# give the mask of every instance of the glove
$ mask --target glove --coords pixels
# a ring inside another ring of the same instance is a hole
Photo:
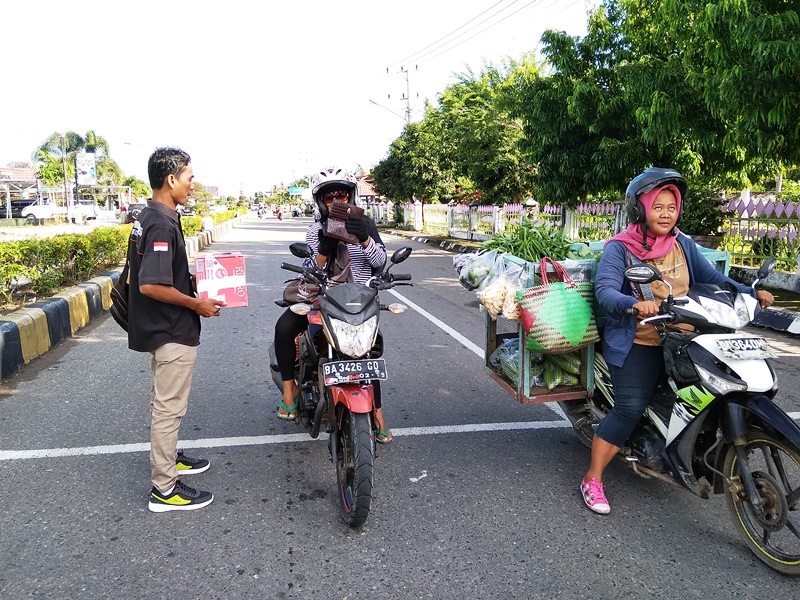
[[[321,229],[319,232],[319,239],[318,254],[329,257],[335,253],[337,249],[338,244],[338,240],[325,235]]]
[[[350,217],[345,223],[345,227],[348,233],[356,236],[361,243],[365,242],[369,237],[369,228],[367,222],[361,217]]]

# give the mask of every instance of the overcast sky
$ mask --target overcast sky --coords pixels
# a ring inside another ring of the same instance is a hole
[[[431,101],[468,66],[478,74],[485,60],[496,64],[537,48],[542,32],[550,27],[578,37],[586,34],[587,10],[598,0],[292,0],[274,1],[72,0],[15,0],[2,3],[0,49],[4,74],[0,90],[0,164],[29,160],[33,150],[53,132],[93,130],[110,142],[111,155],[127,174],[146,180],[146,161],[154,146],[177,145],[191,154],[197,181],[218,186],[224,195],[251,194],[332,164],[368,169],[381,160],[404,126],[406,80],[399,68],[407,68],[413,121],[419,119],[425,97]]]

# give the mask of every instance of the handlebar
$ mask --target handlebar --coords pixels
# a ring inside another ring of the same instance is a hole
[[[409,281],[412,279],[411,274],[392,274],[391,277],[391,281]]]
[[[303,267],[288,263],[282,262],[280,266],[282,269],[302,274],[304,273]]]
[[[638,309],[631,307],[629,308],[624,309],[623,313],[626,315],[638,315],[639,313]]]

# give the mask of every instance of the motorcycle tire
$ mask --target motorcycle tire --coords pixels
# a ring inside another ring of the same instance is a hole
[[[336,469],[341,513],[346,523],[351,527],[358,527],[366,521],[371,507],[373,491],[375,443],[370,414],[352,413],[344,408],[339,419],[339,427],[336,434],[339,438]]]
[[[728,449],[724,460],[725,490],[726,502],[738,533],[757,558],[774,570],[787,576],[800,576],[800,502],[798,498],[800,487],[800,450],[785,442],[760,431],[750,431],[744,449],[756,487],[764,500],[763,512],[759,515],[747,498],[743,485],[736,485],[732,492],[730,478],[740,475],[739,461],[732,445]]]

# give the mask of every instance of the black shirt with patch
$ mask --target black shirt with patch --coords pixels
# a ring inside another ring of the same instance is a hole
[[[165,344],[173,342],[189,346],[199,346],[200,318],[198,314],[187,308],[158,301],[139,292],[139,286],[145,284],[159,284],[172,286],[185,295],[194,296],[185,245],[178,214],[159,202],[149,200],[133,225],[128,250],[130,265],[129,317],[128,337],[130,349],[143,352],[151,352]]]

